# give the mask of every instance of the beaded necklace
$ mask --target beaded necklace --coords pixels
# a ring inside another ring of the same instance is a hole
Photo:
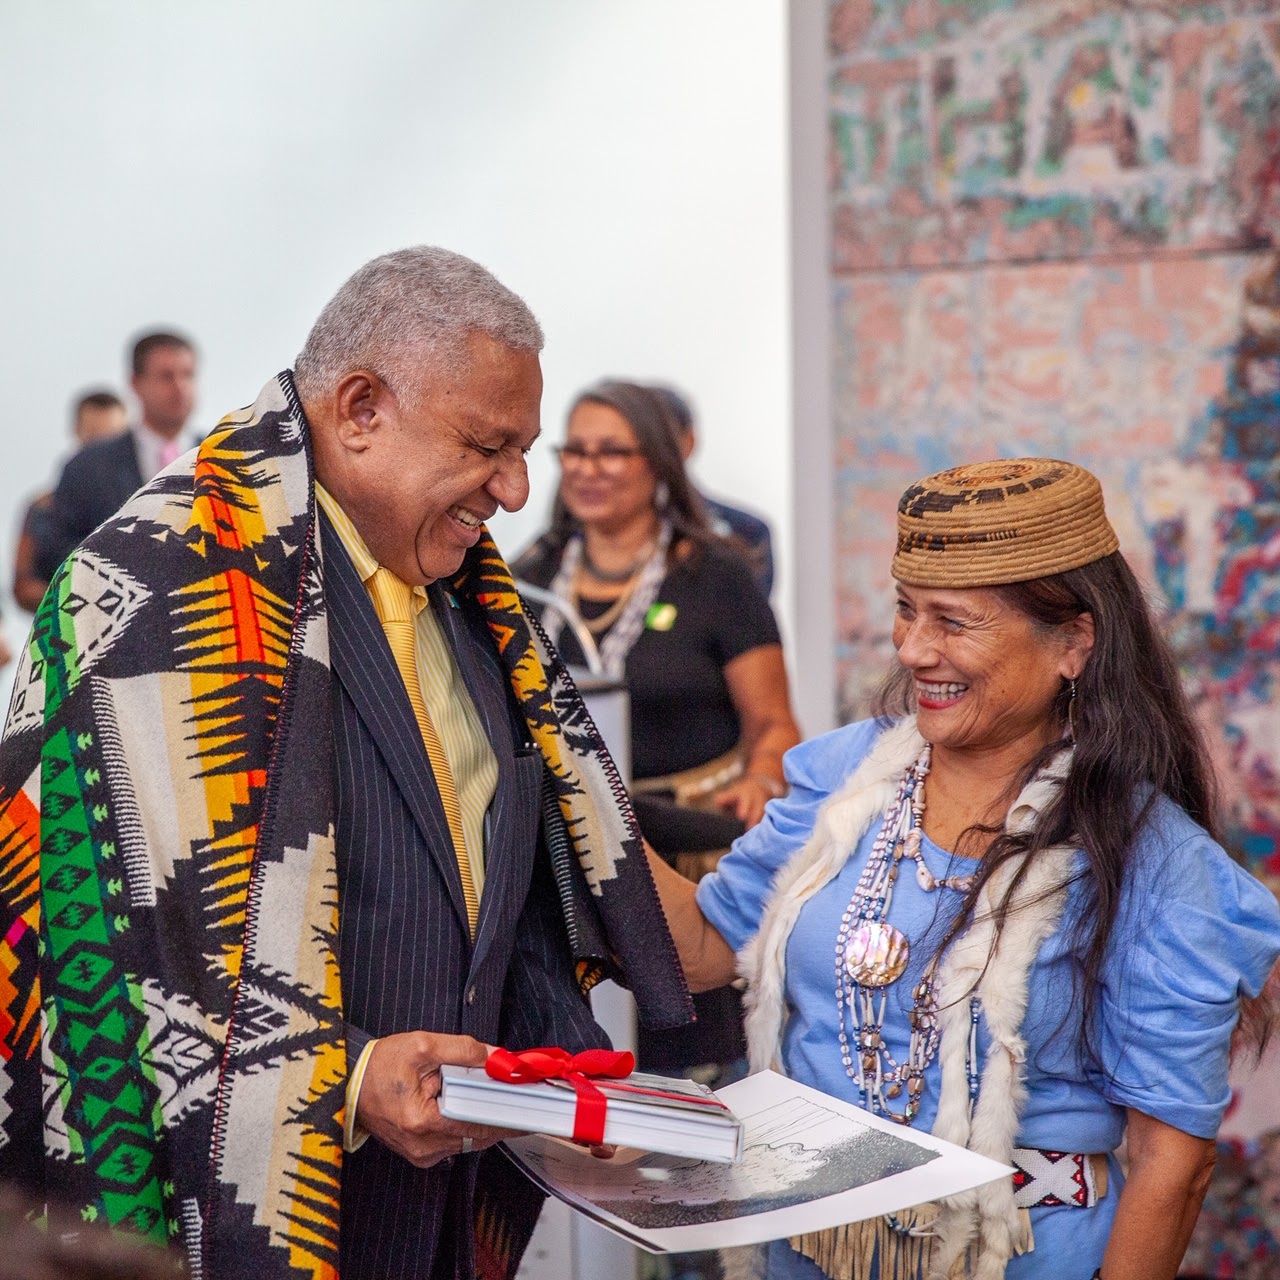
[[[934,956],[913,992],[908,1053],[901,1064],[890,1054],[883,1034],[888,990],[905,972],[911,951],[907,937],[887,920],[902,860],[914,860],[917,883],[925,893],[944,888],[967,894],[974,884],[971,876],[934,877],[925,864],[921,844],[925,803],[924,782],[930,769],[931,751],[927,743],[901,780],[886,810],[869,858],[842,918],[835,946],[836,998],[842,1064],[861,1094],[864,1108],[903,1124],[911,1124],[920,1108],[926,1070],[936,1055],[940,1039],[936,985],[939,957]],[[979,1010],[976,997],[970,999],[970,1029],[967,1071],[971,1104],[977,1095],[976,1039]],[[889,1104],[906,1093],[902,1111],[894,1111]]]
[[[656,538],[646,544],[634,560],[622,570],[605,570],[598,566],[592,558],[584,542],[582,553],[582,567],[599,582],[612,585],[628,584],[636,577],[652,555],[656,542]]]
[[[612,625],[599,646],[600,658],[605,674],[617,679],[623,679],[627,657],[643,633],[647,613],[656,600],[668,571],[668,554],[675,534],[670,519],[661,519],[657,541],[648,559],[639,569],[632,584],[622,593],[620,612],[611,619]],[[564,548],[559,567],[549,589],[553,595],[576,601],[577,584],[584,548],[582,533],[575,533]],[[548,611],[545,631],[551,644],[557,644],[565,623],[564,615],[552,608]],[[603,630],[603,619],[596,619],[590,628]]]

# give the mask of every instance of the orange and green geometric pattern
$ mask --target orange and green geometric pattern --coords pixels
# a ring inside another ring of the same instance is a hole
[[[277,727],[286,718],[299,743],[323,742],[328,699],[289,708],[290,690],[304,680],[328,688],[323,631],[323,600],[313,548],[310,467],[304,421],[289,378],[272,382],[244,421],[205,440],[185,475],[171,471],[145,487],[63,564],[40,609],[19,678],[29,694],[0,747],[0,1178],[21,1181],[88,1220],[183,1248],[193,1272],[332,1280],[336,1277],[344,1057],[336,951],[337,907],[320,920],[303,918],[304,901],[275,889],[268,871],[288,849],[309,851],[312,882],[336,885],[329,811],[289,784]],[[228,1099],[251,1076],[236,1118],[260,1136],[249,1164],[226,1142]],[[262,971],[256,929],[293,937],[294,969]]]

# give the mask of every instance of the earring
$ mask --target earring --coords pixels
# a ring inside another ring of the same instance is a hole
[[[1069,679],[1069,697],[1067,715],[1071,740],[1075,741],[1077,737],[1076,722],[1077,691],[1075,679]]]
[[[670,492],[668,484],[664,481],[658,481],[655,487],[654,496],[654,505],[658,512],[662,513],[666,511],[670,502]]]

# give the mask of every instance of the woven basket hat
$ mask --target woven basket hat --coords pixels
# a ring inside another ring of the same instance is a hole
[[[897,548],[892,565],[892,576],[903,584],[925,587],[976,587],[1005,585],[1050,576],[1094,562],[1118,550],[1118,539],[1106,516],[1100,483],[1089,471],[1070,463],[1053,459],[1025,458],[974,463],[937,473],[907,488],[899,503]]]

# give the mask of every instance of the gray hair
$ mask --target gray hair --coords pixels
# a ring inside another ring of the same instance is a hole
[[[464,354],[468,337],[477,331],[516,351],[538,353],[545,343],[541,327],[525,302],[476,262],[462,255],[434,246],[414,246],[375,258],[353,273],[323,309],[295,362],[295,380],[304,399],[327,393],[350,371],[363,368],[378,374],[400,395],[416,401],[428,363],[433,372],[457,370]]]

